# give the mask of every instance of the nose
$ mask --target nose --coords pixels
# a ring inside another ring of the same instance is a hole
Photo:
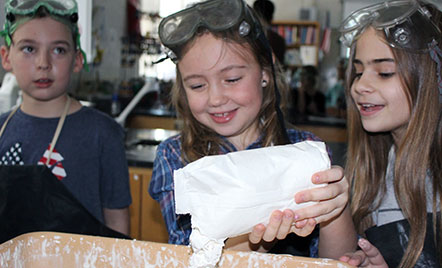
[[[38,69],[42,70],[46,70],[50,69],[51,65],[50,57],[49,53],[42,51],[41,51],[38,56],[36,61],[37,67]]]
[[[225,89],[222,88],[222,86],[215,84],[216,85],[211,85],[209,88],[208,95],[209,93],[209,105],[215,107],[221,106],[227,102],[228,98],[226,95],[226,93]]]
[[[374,89],[372,85],[371,79],[369,78],[367,74],[364,73],[363,72],[359,78],[354,80],[352,87],[355,92],[359,94],[364,94],[371,93]]]

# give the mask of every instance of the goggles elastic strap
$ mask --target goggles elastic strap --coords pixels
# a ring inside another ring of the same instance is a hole
[[[441,65],[442,65],[441,61],[442,55],[442,51],[439,49],[438,44],[434,39],[433,41],[429,46],[430,52],[429,50],[430,56],[437,64],[438,87],[439,91],[439,102],[442,103],[442,86],[441,69]]]

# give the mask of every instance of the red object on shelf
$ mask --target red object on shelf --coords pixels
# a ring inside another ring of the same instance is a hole
[[[128,36],[132,38],[136,38],[141,37],[140,22],[141,13],[139,7],[140,7],[139,0],[127,0],[127,30]]]

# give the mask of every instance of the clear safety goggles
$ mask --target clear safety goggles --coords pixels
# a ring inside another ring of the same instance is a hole
[[[183,10],[166,17],[160,22],[158,31],[161,42],[167,49],[167,56],[154,63],[158,63],[168,58],[172,59],[172,61],[177,62],[176,49],[183,45],[192,38],[200,27],[206,28],[210,31],[215,32],[223,31],[237,27],[238,34],[243,37],[248,37],[253,39],[263,46],[266,52],[269,62],[273,62],[272,55],[272,51],[259,20],[253,13],[243,0],[210,0],[198,3],[189,8]],[[282,112],[280,108],[280,95],[276,80],[274,66],[272,63],[271,65],[275,88],[275,94],[276,98],[275,107],[282,132],[286,141],[289,142]]]
[[[223,31],[231,28],[239,24],[239,33],[242,37],[248,35],[251,31],[261,29],[256,25],[257,21],[250,13],[245,3],[241,0],[211,0],[200,3],[198,3],[191,7],[168,16],[161,21],[159,27],[159,37],[164,46],[172,49],[186,43],[190,39],[191,39],[200,26],[213,31]]]
[[[406,49],[417,52],[427,52],[433,40],[439,42],[441,38],[441,34],[440,30],[430,19],[431,15],[427,9],[414,0],[395,0],[373,5],[358,10],[354,12],[345,19],[340,28],[341,36],[340,40],[345,45],[350,47],[365,29],[367,26],[371,26],[379,30],[383,30],[388,44],[393,47]]]

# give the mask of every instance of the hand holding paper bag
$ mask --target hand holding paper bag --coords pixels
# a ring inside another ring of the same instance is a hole
[[[296,204],[294,200],[295,193],[302,190],[320,186],[311,182],[312,173],[330,168],[330,161],[323,142],[306,141],[295,144],[276,146],[205,157],[189,164],[185,167],[175,171],[174,176],[176,214],[191,214],[192,228],[198,228],[201,234],[216,240],[221,240],[250,232],[254,226],[260,223],[267,224],[273,210],[296,209],[309,205],[310,203]]]

